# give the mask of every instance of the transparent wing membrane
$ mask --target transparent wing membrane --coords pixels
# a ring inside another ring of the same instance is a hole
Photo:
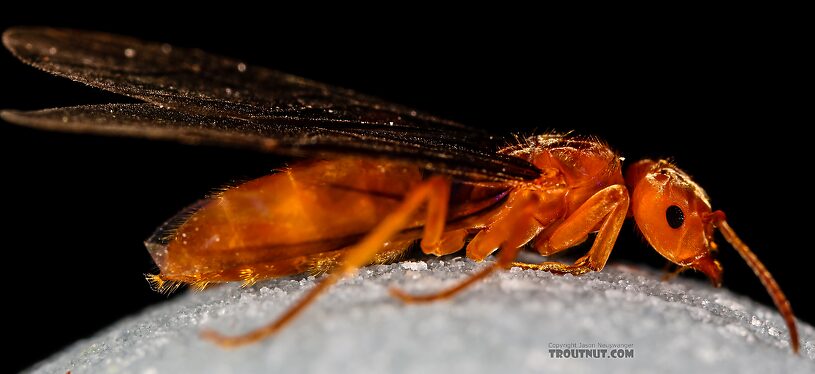
[[[3,118],[10,122],[53,130],[153,138],[185,142],[244,147],[261,151],[301,156],[323,156],[337,154],[350,154],[398,159],[414,163],[427,170],[474,180],[525,180],[537,178],[539,171],[532,165],[518,158],[494,153],[506,141],[487,133],[349,90],[331,86],[261,67],[250,66],[238,60],[207,53],[203,51],[102,33],[50,28],[13,28],[3,34],[3,43],[21,60],[45,71],[112,92],[143,100],[150,104],[85,106],[29,112],[3,111]]]

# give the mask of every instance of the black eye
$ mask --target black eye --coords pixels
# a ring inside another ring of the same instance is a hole
[[[666,218],[668,223],[671,228],[676,229],[682,226],[684,222],[684,214],[681,208],[675,205],[672,205],[667,208],[666,213]]]

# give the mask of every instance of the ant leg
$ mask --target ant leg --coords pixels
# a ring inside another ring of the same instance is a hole
[[[440,256],[458,251],[463,247],[463,243],[467,233],[466,230],[458,230],[445,233],[444,231],[447,215],[451,185],[448,183],[440,187],[438,191],[429,197],[423,235],[420,245],[423,253]]]
[[[500,251],[497,261],[450,288],[435,293],[423,295],[412,295],[398,288],[390,288],[389,291],[392,296],[406,303],[423,303],[446,299],[451,297],[469,286],[491,274],[496,270],[505,268],[509,266],[517,255],[521,247],[516,247]]]
[[[666,282],[670,281],[674,279],[681,273],[691,268],[687,266],[678,266],[668,261],[663,269],[665,273],[661,276],[661,281]]]
[[[225,347],[235,347],[255,342],[275,333],[298,315],[324,291],[330,286],[345,276],[355,273],[358,268],[371,262],[382,248],[383,244],[389,241],[392,237],[406,226],[415,213],[425,201],[435,201],[442,200],[446,202],[449,197],[450,180],[437,176],[429,179],[416,187],[406,195],[400,206],[372,230],[356,245],[348,249],[338,266],[333,270],[282,315],[269,324],[245,334],[236,336],[226,336],[211,330],[207,330],[202,333],[203,338]],[[444,224],[444,217],[440,219],[428,217],[428,222],[434,222]],[[440,196],[446,192],[448,196]],[[440,209],[436,208],[437,215]],[[435,210],[431,207],[429,211]]]
[[[436,243],[430,244],[426,244],[424,238],[421,243],[421,247],[424,254],[432,254],[438,256],[442,256],[456,252],[463,248],[468,231],[467,229],[459,229],[461,230],[456,230],[445,232]]]
[[[537,225],[534,215],[535,209],[539,203],[538,198],[533,194],[528,194],[522,198],[506,216],[493,224],[492,229],[479,241],[473,240],[468,247],[468,254],[471,246],[491,246],[490,251],[499,246],[502,248],[497,261],[462,281],[454,286],[436,293],[421,295],[412,295],[397,288],[390,288],[391,295],[406,303],[418,303],[435,301],[449,298],[499,269],[507,268],[515,258],[523,245],[529,240],[529,233],[539,231],[540,227],[532,227]],[[478,252],[484,252],[481,248],[477,248]],[[494,247],[490,243],[497,243]]]
[[[579,275],[591,271],[598,271],[603,268],[609,256],[621,227],[626,217],[629,203],[629,197],[626,187],[622,185],[613,185],[603,189],[592,196],[559,226],[552,234],[549,240],[549,247],[556,251],[562,250],[573,246],[583,241],[588,234],[600,223],[600,228],[592,247],[586,255],[577,260],[574,264],[570,265],[559,262],[545,262],[540,264],[516,263],[511,264],[526,269],[549,271],[554,273]]]

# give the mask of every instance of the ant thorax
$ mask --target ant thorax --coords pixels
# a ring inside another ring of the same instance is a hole
[[[545,134],[518,139],[518,143],[504,148],[498,152],[529,161],[541,170],[541,177],[535,180],[530,188],[550,188],[561,184],[567,191],[567,200],[570,211],[581,204],[592,195],[603,188],[613,185],[624,185],[621,163],[621,158],[602,140],[592,137],[583,137],[555,134]]]

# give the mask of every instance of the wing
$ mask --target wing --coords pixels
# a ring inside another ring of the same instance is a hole
[[[140,137],[251,148],[256,150],[297,156],[329,156],[350,154],[398,159],[414,163],[428,170],[474,180],[528,180],[538,177],[539,170],[524,160],[495,153],[501,140],[484,132],[345,89],[330,86],[265,68],[249,66],[240,61],[199,51],[109,34],[51,28],[13,28],[3,34],[3,44],[23,61],[47,72],[120,94],[143,100],[148,104],[83,106],[28,112],[4,111],[1,116],[9,122],[54,130]]]

